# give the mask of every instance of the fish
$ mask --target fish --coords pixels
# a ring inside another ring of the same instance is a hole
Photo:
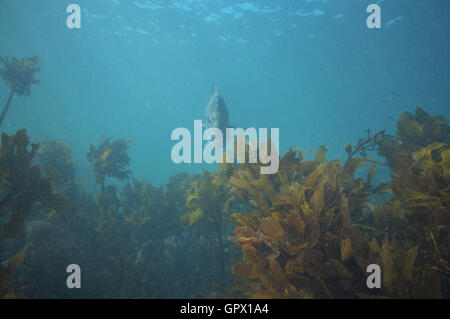
[[[205,128],[217,128],[221,130],[224,135],[227,128],[231,128],[229,121],[229,114],[224,100],[222,96],[218,92],[217,86],[215,84],[213,87],[212,94],[207,105],[206,110],[206,121]]]
[[[392,102],[397,100],[403,97],[403,95],[399,93],[395,92],[390,92],[390,93],[382,98],[382,101],[385,102]]]

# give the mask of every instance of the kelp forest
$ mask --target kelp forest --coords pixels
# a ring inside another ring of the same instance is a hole
[[[173,176],[164,186],[156,187],[150,182],[133,177],[128,149],[132,142],[125,137],[104,137],[87,150],[85,158],[95,177],[95,188],[87,188],[77,179],[70,146],[63,141],[46,141],[31,143],[26,129],[1,136],[0,159],[0,297],[5,298],[450,298],[450,125],[444,117],[427,113],[424,108],[418,106],[414,113],[404,112],[396,121],[395,134],[374,127],[361,132],[361,139],[341,146],[348,156],[345,160],[328,159],[326,145],[311,151],[295,148],[280,156],[279,171],[271,175],[260,175],[260,164],[223,164],[215,171],[195,175],[183,173]],[[36,57],[21,59],[2,57],[0,74],[10,89],[0,120],[0,126],[15,98],[31,94],[31,86],[39,83],[35,78],[42,62]],[[66,289],[66,266],[74,263],[80,265],[83,274],[82,289]],[[379,264],[382,276],[381,289],[369,289],[366,284],[369,264]],[[382,181],[376,176],[380,170],[389,172],[389,178]],[[114,186],[114,180],[122,180],[124,187]]]

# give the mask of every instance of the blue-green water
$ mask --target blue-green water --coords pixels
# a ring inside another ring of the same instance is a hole
[[[204,171],[217,172],[218,164],[173,164],[171,132],[182,126],[194,132],[194,120],[203,120],[214,83],[227,104],[231,126],[279,129],[279,154],[298,148],[306,154],[324,144],[328,148],[327,159],[347,159],[346,143],[353,145],[366,136],[365,129],[395,134],[397,120],[404,111],[413,112],[419,106],[431,114],[450,118],[450,2],[446,0],[378,0],[381,11],[381,29],[368,29],[366,8],[376,0],[86,0],[0,0],[0,56],[27,58],[37,54],[42,60],[41,70],[36,75],[40,85],[32,85],[30,97],[15,96],[0,130],[11,136],[24,127],[32,142],[60,141],[69,144],[75,175],[54,188],[66,196],[70,203],[67,215],[60,215],[33,199],[23,237],[0,240],[0,263],[26,247],[27,256],[16,280],[27,297],[134,297],[185,298],[210,296],[219,290],[225,296],[237,296],[220,290],[232,287],[236,279],[231,268],[243,257],[239,246],[229,239],[234,227],[229,221],[231,213],[253,211],[255,200],[249,198],[228,208],[214,191],[221,178],[208,181],[209,175],[193,178],[180,175],[168,185],[170,178],[181,172],[193,175]],[[107,178],[106,184],[119,187],[102,189],[96,185],[93,167],[86,155],[92,145],[97,146],[103,137],[131,140],[128,151],[132,178],[126,181]],[[437,255],[428,265],[447,271],[442,276],[442,296],[449,296],[448,271],[448,233],[438,234],[436,229],[448,229],[448,218],[432,229],[443,248],[435,254],[434,246],[419,247],[420,262]],[[195,218],[210,204],[196,207],[200,185],[210,181],[212,199],[221,205],[207,222],[196,229]],[[66,290],[65,266],[72,263],[81,264],[86,287],[82,292]],[[3,181],[13,177],[0,171],[0,225],[4,227],[10,213],[4,200],[11,191]],[[361,205],[352,205],[353,222],[373,226],[374,221],[362,220],[376,207],[366,198]],[[81,28],[68,28],[66,7],[73,2],[81,7]],[[397,238],[397,225],[385,225],[378,233],[364,233],[367,238],[376,237],[381,247],[383,238]],[[374,176],[375,184],[389,179],[394,167],[379,165]],[[10,91],[6,82],[0,79],[0,107],[7,101]],[[409,249],[417,242],[424,243],[409,233],[408,225],[403,245]],[[314,286],[320,292],[314,297],[330,297],[319,285]],[[133,179],[152,183],[127,186]],[[335,212],[343,210],[337,195]],[[266,217],[279,212],[271,206]],[[385,160],[372,151],[369,157]],[[359,297],[353,292],[338,297]],[[273,182],[281,193],[280,183]],[[238,198],[227,193],[231,201]]]
[[[79,177],[89,178],[90,172],[85,155],[90,144],[95,144],[105,131],[107,136],[133,139],[130,150],[134,175],[160,185],[178,171],[200,172],[203,166],[173,165],[170,156],[171,147],[170,134],[175,127],[193,128],[193,119],[202,119],[213,83],[217,84],[227,104],[232,124],[248,127],[280,127],[280,153],[297,146],[306,151],[321,144],[328,145],[330,158],[342,158],[345,154],[343,145],[347,142],[354,142],[365,128],[379,129],[395,127],[389,117],[397,118],[400,113],[420,105],[433,114],[449,115],[450,83],[448,2],[444,0],[422,1],[381,1],[382,29],[368,29],[366,7],[371,1],[330,0],[326,1],[145,1],[101,0],[75,1],[82,9],[82,29],[68,29],[66,7],[74,1],[4,1],[0,6],[0,55],[30,56],[37,53],[45,63],[37,77],[41,81],[29,98],[16,98],[3,126],[8,133],[26,127],[33,141],[62,140],[70,144]],[[6,101],[8,89],[2,84],[0,94]]]

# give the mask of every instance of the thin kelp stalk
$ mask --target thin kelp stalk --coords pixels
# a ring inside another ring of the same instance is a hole
[[[14,93],[20,96],[28,96],[31,94],[31,90],[30,86],[33,84],[39,84],[39,80],[34,79],[35,75],[40,71],[40,66],[41,61],[39,57],[35,56],[25,59],[20,60],[13,56],[9,59],[8,57],[0,57],[0,62],[3,66],[0,70],[0,75],[7,83],[11,91],[8,99],[0,118],[0,126],[1,126],[11,103]]]
[[[3,122],[10,105],[14,94],[14,91],[11,91],[9,97],[3,110],[0,116],[0,128]]]
[[[378,132],[374,135],[371,134],[371,129],[366,129],[368,130],[365,130],[367,134],[367,138],[365,139],[359,139],[357,144],[354,148],[348,143],[347,143],[345,148],[348,155],[347,162],[356,154],[359,153],[364,159],[366,156],[367,151],[372,151],[377,149],[377,139],[385,137],[385,132],[386,130],[384,129]]]
[[[224,288],[225,278],[225,267],[224,262],[225,264],[224,257],[224,245],[219,226],[216,232],[218,240],[219,248],[219,286],[222,290]]]

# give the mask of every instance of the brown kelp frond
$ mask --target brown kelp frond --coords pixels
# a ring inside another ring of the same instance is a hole
[[[15,299],[23,297],[21,294],[17,294],[12,287],[12,283],[15,278],[16,273],[19,267],[22,263],[26,256],[25,250],[22,250],[15,255],[10,258],[6,261],[0,264],[0,299]]]
[[[165,199],[165,192],[163,187],[155,187],[150,183],[145,181],[133,180],[133,183],[127,183],[121,193],[122,201],[121,199],[122,212],[127,226],[137,229],[141,228],[152,229],[152,233],[148,235],[155,240],[165,237],[169,232],[170,224],[165,220],[168,216],[165,214],[168,210],[169,204]]]
[[[416,110],[414,115],[409,112],[404,112],[400,117],[397,123],[397,136],[399,140],[408,145],[416,145],[424,147],[434,142],[442,142],[447,143],[449,142],[450,130],[449,122],[442,116],[432,116],[419,107]]]
[[[101,141],[97,147],[90,145],[90,150],[87,154],[89,162],[93,164],[96,180],[96,185],[101,185],[103,190],[105,186],[105,177],[113,177],[121,180],[125,180],[129,178],[132,172],[126,168],[130,164],[130,159],[127,153],[130,140],[118,139],[113,141],[112,138],[108,138]]]
[[[67,200],[59,194],[55,194],[52,189],[52,185],[59,175],[56,172],[47,177],[42,176],[39,167],[33,164],[33,160],[39,144],[31,144],[31,150],[28,137],[25,130],[20,130],[15,135],[9,136],[3,132],[2,137],[2,143],[0,149],[0,189],[2,189],[4,194],[0,202],[0,216],[10,216],[8,220],[3,226],[0,234],[0,238],[11,237],[16,237],[20,235],[23,229],[24,222],[30,212],[34,202],[38,202],[51,209],[61,212],[67,210],[69,204]]]
[[[30,88],[31,84],[39,84],[39,80],[34,79],[35,75],[40,71],[40,67],[41,59],[36,56],[20,60],[13,56],[9,59],[8,57],[0,57],[0,62],[4,65],[0,70],[0,76],[7,82],[10,89],[15,93],[20,96],[26,95],[27,96],[31,94],[31,90]]]
[[[74,175],[74,165],[71,159],[71,152],[70,147],[67,143],[54,141],[49,142],[43,142],[39,143],[39,147],[36,153],[36,158],[41,166],[48,171],[52,168],[57,170],[65,179],[69,180],[73,179]]]
[[[75,175],[75,168],[71,158],[71,152],[70,147],[67,143],[52,141],[50,142],[41,142],[36,152],[36,158],[39,165],[45,176],[51,177],[52,176],[56,177],[54,173],[56,171],[59,175],[57,180],[52,180],[53,189],[59,193],[69,196],[76,186],[74,181]]]
[[[215,174],[212,174],[206,171],[200,176],[191,182],[186,190],[185,197],[185,214],[181,218],[181,222],[186,225],[190,226],[203,224],[218,230],[224,219],[230,212],[230,206],[234,200],[228,195],[231,189],[226,176],[226,171],[222,170]]]
[[[297,148],[295,149],[291,149],[285,154],[281,157],[280,162],[280,167],[277,175],[279,179],[280,184],[288,186],[296,182],[300,182],[304,180],[317,166],[320,162],[325,161],[326,155],[327,150],[325,146],[321,146],[316,153],[314,161],[305,161],[301,150]]]
[[[325,156],[321,155],[322,149],[313,164],[307,163],[308,170],[302,170],[300,165],[295,171],[308,172],[291,184],[278,187],[262,175],[257,178],[251,176],[245,171],[239,171],[230,179],[230,183],[237,189],[236,193],[243,200],[248,201],[253,210],[249,213],[241,213],[232,215],[241,225],[234,232],[232,240],[241,246],[244,261],[236,264],[233,269],[236,274],[251,279],[259,279],[260,286],[254,297],[291,298],[299,298],[345,296],[351,296],[352,268],[344,263],[354,259],[361,268],[367,263],[369,246],[367,240],[352,224],[349,208],[357,206],[366,199],[367,185],[368,181],[354,180],[353,175],[357,167],[363,164],[362,160],[352,159],[348,166],[340,167],[338,160],[325,163]],[[285,165],[292,165],[294,161],[284,161]],[[287,171],[282,163],[279,169]]]
[[[433,263],[436,268],[450,279],[450,270],[447,265],[450,258],[449,240],[450,236],[450,216],[449,212],[450,202],[450,150],[447,144],[436,143],[410,154],[409,166],[394,170],[394,174],[390,183],[393,194],[392,201],[397,202],[410,226],[411,236],[416,236],[422,243],[421,247],[428,257],[428,262]]]
[[[326,151],[326,147],[320,147],[317,153],[314,161],[303,161],[304,157],[299,149],[289,150],[280,160],[279,170],[276,174],[268,175],[260,174],[260,171],[250,166],[241,167],[233,172],[233,176],[230,177],[229,181],[232,186],[232,193],[240,200],[252,208],[253,214],[248,216],[234,214],[235,217],[243,221],[249,222],[249,218],[263,218],[271,215],[271,208],[275,202],[280,200],[277,194],[283,190],[299,183],[303,183],[320,164],[325,161]]]
[[[385,136],[377,139],[379,155],[386,158],[388,164],[392,169],[403,168],[408,168],[411,164],[411,154],[434,143],[442,143],[450,145],[450,126],[448,120],[441,116],[431,116],[422,109],[418,107],[414,115],[409,112],[404,112],[397,121],[397,133],[395,139],[391,136]]]
[[[376,169],[375,160],[350,157],[342,167],[338,161],[326,161],[323,148],[318,151],[313,162],[308,163],[306,170],[301,169],[304,163],[291,151],[286,156],[287,161],[280,161],[280,172],[270,179],[246,168],[238,168],[230,179],[234,194],[250,207],[250,212],[232,214],[237,227],[231,239],[241,248],[243,259],[233,267],[233,273],[258,283],[254,297],[284,298],[337,297],[405,297],[440,296],[440,280],[436,269],[440,269],[444,277],[448,258],[446,246],[448,242],[448,197],[447,164],[450,157],[444,144],[436,143],[411,155],[410,166],[406,172],[397,171],[391,184],[373,189],[371,183]],[[422,241],[408,235],[408,230],[416,223],[402,217],[411,209],[426,207],[431,210],[435,205],[440,212],[433,212],[439,216],[437,225],[424,231],[433,247],[424,246]],[[370,264],[379,264],[384,271],[382,290],[371,291],[364,287],[366,267]],[[368,201],[372,194],[386,192],[388,187],[395,195],[379,209]],[[375,148],[378,138],[387,138],[382,131],[374,135],[368,134],[369,143],[360,143],[362,150],[367,145]],[[436,256],[434,267],[426,266],[423,261],[430,250]],[[355,176],[359,167],[371,165],[365,178]],[[281,183],[280,175],[287,182]],[[413,185],[411,190],[404,183]],[[424,186],[428,192],[423,193]]]

